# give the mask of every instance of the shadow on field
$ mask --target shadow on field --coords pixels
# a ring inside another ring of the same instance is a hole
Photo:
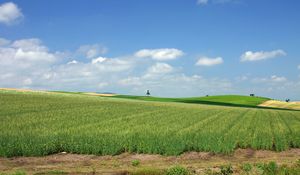
[[[264,109],[283,110],[294,111],[298,111],[300,110],[290,109],[280,108],[272,107],[258,106],[254,105],[240,104],[231,103],[221,102],[209,101],[196,99],[180,98],[166,98],[146,96],[140,96],[122,95],[115,95],[117,96],[113,96],[113,98],[119,98],[135,100],[149,101],[162,102],[173,102],[184,103],[197,104],[212,105],[221,106],[238,107],[249,108]]]
[[[199,100],[178,100],[175,102],[188,103],[199,104],[212,105],[225,106],[236,107],[253,108],[264,109],[268,109],[285,110],[293,111],[297,111],[299,110],[289,109],[279,108],[271,107],[255,106],[251,105],[237,104],[230,103],[218,102],[207,101]]]

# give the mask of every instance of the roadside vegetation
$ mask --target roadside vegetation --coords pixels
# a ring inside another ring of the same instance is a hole
[[[257,163],[250,164],[250,163],[236,165],[235,167],[230,164],[226,164],[216,167],[208,167],[204,169],[198,170],[192,168],[187,166],[177,165],[171,166],[167,168],[144,167],[133,170],[129,170],[117,171],[113,173],[109,173],[107,174],[120,175],[296,175],[300,174],[300,160],[289,165],[284,164],[280,165],[273,161],[262,163],[261,162]],[[83,173],[71,171],[69,172],[57,170],[51,170],[42,172],[30,173],[36,175],[52,175],[57,174],[55,175],[72,174],[102,174],[95,169],[90,172]],[[28,173],[22,170],[19,170],[14,172],[8,173],[0,173],[0,175],[27,175]]]

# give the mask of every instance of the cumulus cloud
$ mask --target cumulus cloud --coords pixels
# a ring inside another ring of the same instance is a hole
[[[39,80],[39,85],[43,87],[47,87],[51,89],[77,90],[86,91],[97,91],[102,90],[115,92],[115,91],[119,90],[115,82],[117,82],[121,79],[128,77],[132,70],[136,64],[134,59],[128,58],[124,57],[124,58],[118,57],[120,58],[107,58],[103,59],[97,58],[92,60],[88,62],[78,62],[75,64],[60,64],[52,67],[47,71],[43,72],[43,73],[47,79],[43,80]]]
[[[162,74],[169,73],[173,71],[173,67],[168,64],[164,63],[156,63],[156,64],[150,67],[147,72],[153,74]]]
[[[232,81],[225,78],[209,78],[199,75],[190,75],[183,73],[181,69],[163,62],[159,62],[149,59],[139,59],[135,56],[117,57],[112,58],[106,57],[97,57],[90,59],[75,58],[73,54],[69,55],[64,53],[51,51],[43,44],[41,40],[33,38],[6,42],[5,45],[0,46],[0,87],[30,88],[36,89],[76,91],[105,92],[114,92],[124,94],[136,94],[143,95],[148,88],[154,96],[167,96],[171,97],[178,96],[197,96],[219,94],[233,94],[240,93],[243,86],[246,89],[244,94],[264,92],[263,96],[269,92],[264,90],[272,88],[270,95],[272,97],[276,94],[282,95],[285,91],[295,96],[299,96],[300,82],[292,82],[283,76],[274,75],[269,77],[252,79],[250,76],[240,78],[241,81]],[[65,59],[70,57],[71,55],[73,59]],[[251,92],[249,92],[249,87],[251,87]],[[240,86],[238,83],[244,83]],[[251,86],[247,86],[249,82]]]
[[[99,57],[97,58],[92,60],[91,63],[94,64],[101,63],[107,60],[107,58],[103,57]]]
[[[93,59],[91,62],[91,64],[99,70],[107,72],[118,72],[127,70],[131,68],[132,68],[135,63],[133,60],[124,59],[116,58],[106,58],[100,57],[96,59]]]
[[[42,42],[38,39],[32,38],[34,39],[26,39],[18,40],[8,43],[5,45],[0,46],[0,74],[5,76],[0,77],[0,85],[4,86],[13,87],[22,87],[34,84],[33,77],[40,77],[42,73],[47,70],[53,65],[60,60],[62,55],[58,52],[49,52],[48,48],[42,44]]]
[[[98,44],[95,44],[91,45],[83,45],[79,47],[77,51],[79,54],[83,54],[85,57],[90,59],[100,55],[103,54],[104,54],[109,50],[106,47]]]
[[[256,52],[248,51],[244,53],[241,57],[241,61],[243,62],[250,61],[256,61],[268,59],[286,55],[286,52],[282,51],[284,50],[279,49],[278,50],[268,51],[262,51]]]
[[[0,65],[4,66],[11,66],[17,68],[27,68],[29,67],[46,65],[53,63],[58,59],[59,55],[59,53],[51,53],[47,50],[49,49],[43,45],[39,39],[22,39],[24,40],[19,40],[15,41],[9,45],[0,47]]]
[[[111,77],[121,77],[126,76],[130,72],[129,70],[135,66],[135,60],[132,58],[106,58],[100,57],[84,62],[80,62],[76,60],[72,60],[65,63],[66,54],[61,52],[51,52],[39,39],[34,38],[30,39],[23,39],[5,43],[5,45],[0,45],[0,87],[12,87],[21,88],[26,87],[30,88],[51,89],[66,89],[64,90],[85,89],[93,90],[104,88],[109,86],[109,81],[116,81]],[[123,71],[125,72],[119,75],[117,74]]]
[[[73,60],[67,63],[68,64],[77,64],[79,62],[75,60]]]
[[[216,65],[224,63],[223,62],[223,58],[221,57],[212,58],[206,57],[201,57],[201,59],[200,57],[196,63],[197,66],[212,66]]]
[[[12,2],[8,2],[6,3],[0,4],[0,23],[7,24],[7,25],[10,24],[14,23],[23,17],[23,15],[21,11],[18,7],[17,5]]]
[[[8,40],[4,38],[0,38],[0,47],[3,46],[10,44],[10,40]]]
[[[136,52],[135,55],[137,57],[143,58],[144,57],[149,57],[155,60],[161,61],[172,60],[173,60],[184,55],[184,52],[180,50],[173,48],[164,48],[160,49],[143,49]]]
[[[159,76],[170,73],[174,71],[174,69],[171,65],[164,63],[157,63],[148,68],[146,74],[145,73],[144,77],[151,78]]]

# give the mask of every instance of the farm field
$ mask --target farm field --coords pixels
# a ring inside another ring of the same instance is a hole
[[[192,103],[199,104],[218,105],[227,106],[248,107],[257,107],[261,104],[271,99],[268,98],[262,97],[255,97],[236,95],[227,95],[213,96],[199,97],[179,98],[169,98],[141,96],[123,95],[115,95],[114,98],[120,98],[131,99],[149,101],[171,102]],[[269,106],[264,106],[267,107]]]
[[[220,106],[212,105],[140,101],[115,98],[70,94],[61,94],[34,92],[0,91],[0,156],[4,157],[21,156],[40,156],[63,152],[102,155],[115,155],[125,152],[129,152],[168,155],[177,155],[191,151],[199,151],[230,154],[237,148],[248,148],[281,151],[291,148],[299,148],[300,142],[300,111],[267,109]]]
[[[266,101],[259,105],[259,106],[266,107],[282,108],[287,109],[291,109],[300,110],[300,102],[286,102],[273,100],[270,100]]]

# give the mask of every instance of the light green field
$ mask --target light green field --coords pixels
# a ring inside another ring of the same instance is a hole
[[[105,155],[113,155],[125,152],[132,152],[171,155],[176,155],[188,151],[206,151],[218,153],[230,153],[237,148],[249,148],[281,151],[292,147],[300,148],[300,111],[266,109],[211,105],[145,101],[71,94],[56,93],[0,91],[0,156],[35,156],[46,155],[63,151],[75,153]]]

